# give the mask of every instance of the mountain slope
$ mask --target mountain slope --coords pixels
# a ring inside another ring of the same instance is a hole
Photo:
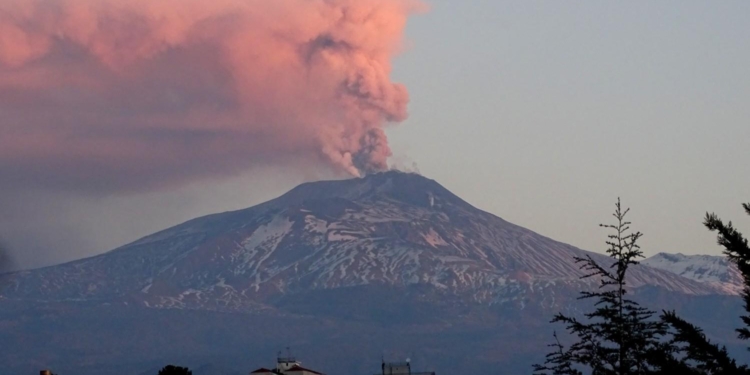
[[[481,304],[532,304],[550,308],[574,297],[583,282],[573,257],[590,256],[602,262],[609,262],[606,257],[552,240],[475,208],[433,181],[414,174],[387,172],[356,179],[302,184],[276,199],[248,209],[198,218],[147,237],[102,255],[57,266],[10,275],[11,286],[3,292],[4,298],[41,301],[66,300],[106,301],[131,301],[151,307],[189,308],[255,311],[269,308],[269,301],[284,295],[365,285],[381,285],[391,287],[426,286],[440,295],[448,295]],[[727,289],[717,285],[698,282],[662,270],[636,266],[631,273],[630,287],[650,286],[690,295],[701,295],[729,293]]]
[[[303,184],[276,199],[251,208],[201,217],[146,237],[104,254],[52,267],[3,275],[0,285],[0,317],[0,375],[27,373],[50,367],[57,373],[139,375],[173,362],[195,368],[198,375],[207,363],[242,374],[270,362],[278,349],[289,346],[309,364],[332,375],[377,373],[381,357],[410,358],[439,373],[480,372],[499,367],[507,374],[528,374],[532,363],[543,361],[552,330],[561,328],[547,323],[555,312],[581,313],[578,291],[598,287],[592,280],[582,281],[573,257],[590,256],[604,263],[609,259],[550,239],[473,207],[435,182],[417,175],[389,172],[358,179]],[[635,297],[654,310],[674,309],[740,358],[746,358],[745,343],[734,340],[743,301],[722,287],[646,266],[634,267],[629,281]]]
[[[723,290],[728,294],[735,294],[739,295],[743,289],[743,279],[738,269],[726,257],[705,255],[689,255],[660,253],[643,261],[642,264],[655,268],[671,272],[686,278],[707,284]]]

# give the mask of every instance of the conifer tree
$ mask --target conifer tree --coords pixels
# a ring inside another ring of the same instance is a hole
[[[629,267],[638,264],[637,259],[644,257],[637,240],[643,235],[639,232],[630,232],[630,223],[626,219],[629,209],[623,210],[619,198],[614,213],[615,220],[614,224],[599,225],[611,231],[607,241],[607,253],[614,262],[608,266],[601,265],[590,256],[576,258],[576,261],[585,272],[584,278],[599,278],[599,288],[594,291],[582,291],[579,300],[594,300],[594,310],[585,314],[582,319],[558,313],[552,321],[564,323],[569,333],[577,339],[566,351],[558,342],[557,351],[550,354],[544,364],[535,366],[537,374],[567,374],[564,369],[578,367],[589,370],[592,375],[607,375],[654,374],[659,373],[659,368],[649,363],[649,359],[663,356],[664,347],[659,338],[665,333],[666,325],[662,322],[653,318],[655,312],[641,306],[633,300],[626,298],[627,288],[626,276]]]
[[[725,347],[715,344],[708,340],[699,327],[689,323],[676,315],[674,311],[664,311],[661,317],[663,321],[669,325],[672,338],[667,344],[671,349],[668,357],[655,358],[657,361],[663,360],[662,368],[666,370],[662,373],[669,374],[732,375],[748,374],[747,366],[738,366],[735,360],[728,355]]]
[[[708,340],[699,328],[678,317],[674,312],[663,312],[662,321],[670,327],[670,334],[672,338],[670,342],[680,364],[690,369],[691,373],[714,375],[745,375],[750,374],[750,370],[744,365],[738,366],[735,360],[730,357],[725,348],[712,343]],[[707,213],[704,220],[704,225],[711,231],[717,232],[717,242],[724,248],[723,252],[731,262],[735,264],[743,277],[744,283],[743,297],[746,312],[750,313],[750,247],[746,238],[733,226],[732,222],[724,223],[715,213]],[[738,336],[742,339],[750,339],[750,316],[746,315],[741,317],[745,327],[737,328]],[[746,213],[750,216],[750,204],[743,204]]]
[[[745,305],[745,309],[750,315],[750,247],[747,240],[733,225],[731,221],[726,224],[714,213],[707,213],[703,224],[710,230],[718,233],[717,238],[718,244],[725,248],[723,253],[735,264],[742,275],[744,280],[744,289],[742,295]],[[737,329],[738,334],[741,339],[746,339],[750,338],[750,316],[746,315],[741,317],[745,327]],[[745,203],[743,207],[748,215],[750,215],[750,203]]]
[[[582,375],[582,372],[574,368],[573,360],[569,351],[566,351],[564,346],[560,342],[556,332],[553,335],[555,341],[553,344],[549,344],[548,347],[554,348],[553,351],[547,354],[545,362],[543,365],[537,364],[534,365],[534,373],[541,375]]]
[[[171,365],[167,365],[158,372],[158,375],[192,375],[192,371],[190,371],[187,367],[183,367]]]

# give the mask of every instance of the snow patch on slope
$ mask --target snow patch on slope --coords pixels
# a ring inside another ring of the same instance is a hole
[[[650,267],[667,271],[689,279],[715,286],[723,290],[729,294],[735,294],[739,295],[743,289],[742,277],[736,267],[727,258],[719,256],[701,255],[692,255],[660,253],[656,255],[641,262],[641,263]]]
[[[270,257],[284,238],[292,229],[294,222],[290,221],[287,217],[277,216],[269,223],[260,226],[248,237],[241,242],[241,246],[234,250],[231,256],[234,266],[233,271],[234,275],[243,274],[250,271],[258,277],[258,271],[261,267],[264,261]]]
[[[449,244],[431,227],[428,232],[421,235],[427,243],[434,248],[441,246],[448,246]]]
[[[253,250],[262,245],[274,249],[287,233],[289,233],[294,223],[285,217],[277,216],[269,223],[261,226],[256,229],[251,236],[245,239],[242,243],[243,247],[248,250]]]

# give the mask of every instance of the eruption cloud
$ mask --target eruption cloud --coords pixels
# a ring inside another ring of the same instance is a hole
[[[390,81],[391,60],[401,49],[406,18],[423,7],[414,0],[9,0],[0,2],[0,175],[4,175],[0,187],[55,187],[59,189],[113,191],[153,188],[208,177],[235,174],[258,165],[321,163],[353,175],[386,169],[390,151],[383,126],[406,119],[408,95],[404,86]]]

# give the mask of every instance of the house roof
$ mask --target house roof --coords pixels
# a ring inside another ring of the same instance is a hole
[[[251,374],[262,373],[273,373],[273,371],[265,368],[260,368],[256,370],[251,372]]]
[[[321,373],[313,370],[302,367],[298,365],[296,365],[285,371],[288,372],[292,372],[303,371],[312,373],[318,375],[325,375]]]

